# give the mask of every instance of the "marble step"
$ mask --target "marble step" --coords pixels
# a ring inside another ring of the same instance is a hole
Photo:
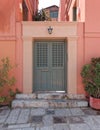
[[[37,99],[16,99],[12,101],[12,108],[68,108],[83,107],[87,107],[88,106],[88,102],[85,100],[78,100],[80,99],[77,100],[73,99],[75,100],[69,99],[59,99],[51,100]]]
[[[55,99],[85,99],[85,96],[83,95],[67,94],[65,93],[34,93],[30,94],[16,94],[16,97],[14,98],[19,99],[24,99],[22,100],[29,99],[48,99],[46,100]]]

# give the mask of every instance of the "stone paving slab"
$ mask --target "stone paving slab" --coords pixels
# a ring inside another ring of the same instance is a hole
[[[66,124],[58,124],[54,125],[54,130],[70,130],[69,126]]]
[[[85,123],[93,130],[97,129],[100,130],[100,116],[90,116],[84,117],[85,116],[82,117]]]
[[[91,129],[94,130],[100,130],[100,126],[99,128]]]
[[[36,130],[70,130],[68,125],[66,124],[56,124],[58,125],[49,126],[41,127],[37,127]]]
[[[7,130],[7,128],[4,128],[3,124],[1,125],[0,126],[0,130]]]
[[[36,99],[36,94],[34,93],[30,94],[16,94],[16,99]]]
[[[46,110],[46,114],[49,115],[54,115],[55,113],[55,109],[51,109],[53,108],[49,109],[51,108],[47,109]]]
[[[85,99],[86,98],[84,94],[68,94],[64,92],[51,92],[53,93],[49,92],[50,93],[46,92],[47,93],[42,92],[38,93],[40,92],[36,93],[28,94],[16,94],[16,98],[19,98],[24,99],[22,98],[29,99],[35,99],[33,98],[42,99],[80,99],[78,100],[82,99]]]
[[[69,108],[82,107],[87,107],[88,106],[88,102],[84,100],[80,101],[81,100],[49,100],[48,103],[49,103],[49,107],[54,108]]]
[[[84,94],[67,94],[67,97],[70,99],[80,99],[78,100],[83,99],[84,100],[86,98]]]
[[[44,93],[46,94],[42,93],[38,93],[40,94],[37,94],[37,98],[40,99],[63,99],[66,94],[64,93]]]
[[[98,125],[100,125],[100,116],[92,116],[93,119],[95,124]]]
[[[66,118],[68,119],[67,120],[68,124],[75,124],[80,123],[84,123],[84,120],[80,117],[82,116],[73,116],[75,117],[71,116]]]
[[[30,110],[28,109],[22,109],[18,118],[17,122],[18,124],[23,123],[28,123],[29,119]]]
[[[66,108],[67,107],[67,103],[65,102],[63,102],[59,100],[54,101],[56,100],[50,100],[52,101],[48,101],[50,109],[51,108]]]
[[[41,116],[45,115],[45,109],[41,108],[34,108],[36,109],[31,109],[31,116]]]
[[[79,108],[71,108],[70,110],[73,116],[84,115],[84,112]]]
[[[43,122],[44,126],[48,126],[53,125],[53,117],[50,115],[45,115],[43,118]]]
[[[19,108],[11,110],[10,114],[5,123],[6,124],[15,124],[19,116],[21,110],[22,109]]]
[[[55,111],[55,115],[58,116],[71,116],[72,115],[70,109],[56,109]]]
[[[60,117],[62,116],[58,117],[54,117],[53,119],[53,123],[57,124],[59,123],[63,124],[61,123],[67,123],[67,118],[64,116]]]
[[[15,130],[35,130],[35,128],[19,128],[17,129],[12,129]]]
[[[40,101],[42,100],[14,100],[12,103],[12,108],[42,108],[40,107],[44,108],[48,108],[49,106],[49,105],[48,101],[44,100]]]
[[[100,115],[100,111],[97,111],[93,109],[87,107],[85,108],[81,108],[81,109],[85,115]]]
[[[70,125],[70,130],[91,130],[87,124],[70,124],[69,127]]]
[[[35,129],[38,130],[54,130],[53,126],[46,126],[39,128],[39,127]]]
[[[83,101],[79,100],[77,103],[77,106],[75,107],[84,107],[88,106],[88,102],[84,100]]]
[[[0,130],[100,130],[100,111],[96,111],[90,108],[55,108],[57,109],[51,108],[37,108],[39,109],[33,108],[26,108],[22,109],[17,108],[15,109],[10,110],[8,109],[2,109],[2,111],[0,111],[0,119],[2,119],[2,117],[6,117],[6,119],[1,121],[2,122],[0,125]]]
[[[87,107],[88,106],[88,102],[85,100],[72,100],[66,99],[68,100],[64,99],[54,99],[50,100],[42,99],[17,99],[13,100],[12,104],[12,108],[33,108],[31,107],[38,108],[70,108],[74,107],[72,108],[79,107]]]
[[[31,116],[30,122],[33,124],[34,124],[34,126],[38,124],[39,125],[40,124],[44,124],[42,123],[43,117],[41,116]]]
[[[0,124],[4,123],[8,116],[10,112],[10,109],[3,109],[5,110],[1,109],[0,112]]]
[[[10,125],[9,124],[8,129],[16,129],[27,128],[31,127],[31,124],[29,123],[27,124],[22,124]]]

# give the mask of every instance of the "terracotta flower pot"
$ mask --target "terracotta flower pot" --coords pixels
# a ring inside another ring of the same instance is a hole
[[[100,99],[99,98],[95,98],[90,96],[90,105],[93,109],[100,110]]]

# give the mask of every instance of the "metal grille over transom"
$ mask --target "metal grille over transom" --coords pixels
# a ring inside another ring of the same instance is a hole
[[[34,70],[34,87],[33,87],[35,91],[65,91],[65,43],[63,42],[35,42],[35,53],[34,57],[35,61],[34,60],[35,65]]]

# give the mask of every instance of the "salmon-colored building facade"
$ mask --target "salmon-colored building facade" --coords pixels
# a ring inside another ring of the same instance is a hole
[[[55,85],[56,87],[53,91],[58,91],[57,88],[58,86],[59,90],[65,90],[69,94],[84,94],[84,89],[82,84],[82,80],[80,75],[81,69],[84,64],[89,62],[91,57],[99,57],[100,55],[100,16],[98,15],[100,2],[97,0],[93,1],[89,0],[61,0],[60,4],[59,15],[59,22],[50,21],[38,22],[32,21],[32,15],[37,11],[38,5],[38,0],[7,0],[1,2],[0,11],[1,12],[0,17],[0,58],[6,57],[10,57],[13,63],[19,64],[15,71],[15,76],[17,80],[16,87],[24,93],[32,93],[35,85],[35,90],[41,90],[38,86],[43,87],[42,90],[48,91],[52,90],[49,85],[52,81],[52,86]],[[46,85],[48,85],[48,89],[45,88]],[[64,86],[64,88],[59,88],[60,86]],[[42,64],[41,58],[44,62]],[[59,80],[62,79],[62,81]]]
[[[17,88],[21,91],[23,91],[23,52],[22,35],[22,21],[32,21],[32,15],[34,15],[38,8],[38,0],[5,0],[0,2],[1,3],[0,6],[0,59],[7,57],[11,58],[10,59],[13,64],[17,64],[18,66],[15,71],[15,74],[14,74],[17,80],[16,84],[16,88]]]
[[[89,62],[91,58],[96,57],[100,57],[100,23],[100,15],[98,15],[98,13],[100,9],[99,4],[100,2],[97,0],[93,1],[89,0],[61,0],[60,6],[60,10],[59,19],[61,21],[71,22],[73,21],[77,22],[78,26],[77,25],[78,29],[77,46],[77,88],[78,86],[77,91],[78,93],[82,93],[83,92],[82,88],[83,89],[82,81],[80,75],[81,69],[83,65]]]

